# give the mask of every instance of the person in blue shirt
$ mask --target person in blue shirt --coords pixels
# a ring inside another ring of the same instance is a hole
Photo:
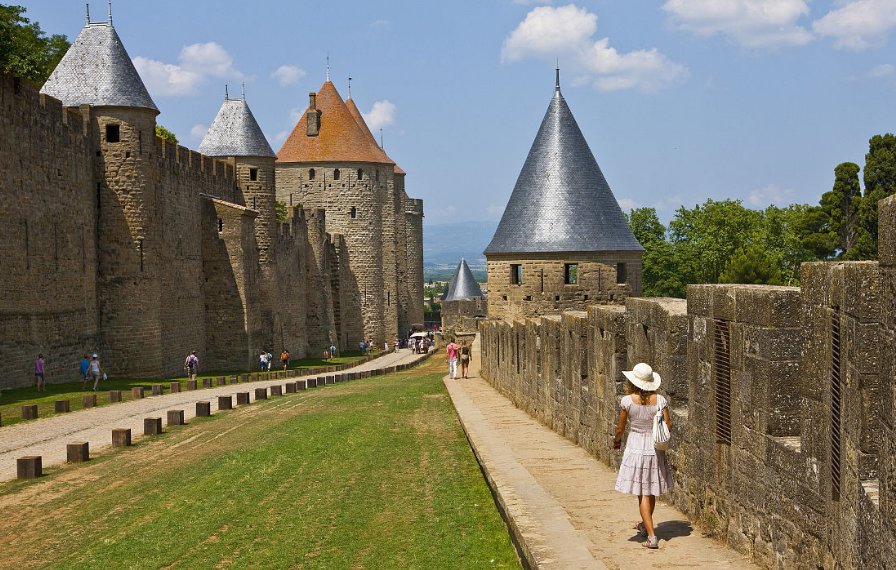
[[[83,382],[82,386],[82,390],[86,390],[86,384],[89,379],[89,371],[90,361],[86,354],[80,362],[80,374],[82,378]]]

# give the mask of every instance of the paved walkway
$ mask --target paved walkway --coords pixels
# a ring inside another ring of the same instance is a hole
[[[654,517],[660,542],[660,550],[649,550],[640,546],[632,526],[639,518],[636,499],[614,491],[616,473],[583,450],[530,417],[479,377],[479,337],[473,344],[474,357],[469,379],[451,380],[446,377],[445,383],[470,442],[509,521],[512,532],[531,568],[557,570],[637,570],[667,568],[757,569],[739,554],[704,535],[699,528],[693,527],[682,513],[667,505],[658,502]]]
[[[184,410],[185,421],[195,417],[195,403],[199,401],[210,401],[212,413],[217,409],[217,396],[233,395],[238,392],[249,392],[251,401],[255,400],[254,389],[283,384],[305,378],[336,375],[339,371],[324,374],[238,384],[156,396],[77,411],[71,413],[20,423],[0,429],[0,482],[16,478],[16,458],[35,455],[42,456],[43,467],[64,463],[67,458],[66,445],[73,442],[88,442],[91,454],[111,444],[111,431],[118,428],[131,428],[133,442],[143,437],[143,419],[149,417],[161,417],[167,426],[167,410]],[[413,362],[423,356],[414,354],[408,349],[403,349],[344,371],[352,372],[384,368],[400,364]]]

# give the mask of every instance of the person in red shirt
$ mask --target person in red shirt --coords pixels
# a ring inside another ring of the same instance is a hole
[[[459,347],[453,337],[446,348],[447,352],[447,361],[449,368],[449,375],[451,379],[456,379],[457,375],[457,364]]]

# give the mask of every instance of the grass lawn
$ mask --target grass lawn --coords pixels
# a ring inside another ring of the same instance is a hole
[[[87,463],[46,469],[47,476],[33,481],[14,481],[0,485],[0,566],[14,568],[161,568],[446,569],[520,568],[511,542],[442,383],[442,364],[433,359],[412,371],[351,382],[272,399],[167,429],[163,435],[141,440],[132,448],[111,449]]]
[[[38,404],[39,419],[55,415],[55,400],[70,399],[70,411],[83,409],[82,395],[92,393],[92,380],[87,385],[87,391],[82,391],[83,382],[73,382],[47,385],[47,391],[38,393],[33,385],[29,387],[3,390],[0,396],[0,428],[22,422],[21,415],[21,406],[26,405]],[[165,385],[165,393],[169,392],[169,383],[180,382],[182,391],[186,389],[186,377],[162,379],[145,379],[112,378],[100,381],[97,396],[97,406],[109,405],[109,390],[122,390],[122,401],[131,401],[131,388],[143,386],[145,397],[151,396],[151,385],[156,384]],[[289,369],[302,369],[323,367],[353,362],[363,357],[360,351],[348,351],[341,356],[327,361],[322,358],[306,358],[293,360]],[[202,379],[243,373],[247,371],[209,371],[198,376],[198,387],[202,388]],[[273,371],[282,371],[282,367],[273,367]],[[279,363],[279,357],[274,360]]]

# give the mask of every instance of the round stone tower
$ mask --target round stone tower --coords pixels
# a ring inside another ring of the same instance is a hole
[[[113,26],[110,14],[107,22],[88,22],[40,91],[61,100],[63,105],[80,109],[95,149],[98,265],[97,288],[102,348],[114,348],[117,360],[103,363],[111,374],[123,369],[136,376],[162,376],[161,269],[163,260],[160,218],[158,158],[155,130],[158,109],[152,100]]]
[[[485,251],[488,268],[488,318],[509,319],[534,316],[574,309],[581,310],[591,304],[622,303],[626,297],[641,294],[641,258],[643,249],[632,232],[561,92],[558,69],[555,92],[494,236]]]

